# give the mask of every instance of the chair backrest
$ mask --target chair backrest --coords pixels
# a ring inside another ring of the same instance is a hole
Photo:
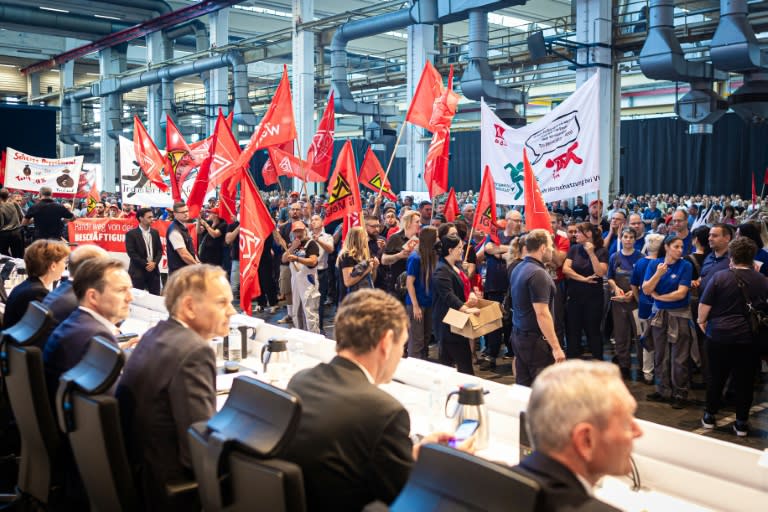
[[[132,511],[140,508],[137,494],[126,453],[120,420],[119,407],[116,399],[108,393],[118,377],[125,361],[125,357],[121,350],[104,338],[96,336],[91,341],[81,362],[61,376],[56,399],[56,408],[60,428],[67,434],[78,470],[87,493],[92,511]]]
[[[495,511],[518,512],[534,512],[540,491],[538,483],[513,471],[509,468],[454,449],[443,445],[433,444],[421,447],[418,459],[414,466],[406,486],[389,509],[394,512],[417,510],[421,512],[445,511],[458,512],[491,512]]]
[[[234,382],[225,406],[211,420],[192,425],[188,431],[191,457],[203,509],[209,511],[269,510],[273,511],[302,512],[306,510],[302,472],[297,465],[274,458],[295,434],[301,412],[300,400],[295,395],[252,378],[239,376]]]
[[[41,349],[43,348],[48,336],[55,325],[55,320],[52,314],[47,307],[37,301],[31,301],[23,317],[14,325],[2,331],[2,339],[11,338],[16,345],[23,346],[36,346]]]
[[[11,406],[21,438],[21,456],[18,479],[18,487],[21,492],[29,495],[43,503],[48,503],[50,491],[59,456],[60,436],[50,405],[43,369],[42,352],[37,346],[18,346],[5,336],[2,341],[3,375]]]

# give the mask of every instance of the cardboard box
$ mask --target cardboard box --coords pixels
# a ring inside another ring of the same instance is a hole
[[[501,306],[498,302],[484,299],[478,299],[477,307],[481,310],[478,315],[464,313],[455,309],[450,309],[442,321],[451,326],[451,333],[458,334],[470,338],[476,338],[502,328],[502,313]]]

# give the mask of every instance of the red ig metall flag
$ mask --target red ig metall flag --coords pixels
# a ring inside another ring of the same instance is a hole
[[[261,294],[258,272],[258,266],[265,247],[265,241],[274,230],[275,225],[254,184],[249,176],[243,176],[241,183],[241,220],[239,238],[240,262],[241,260],[240,273],[241,284],[240,289],[240,303],[244,313],[248,315],[252,314],[252,301]]]
[[[486,166],[484,172],[481,184],[476,211],[472,228],[474,232],[481,232],[490,236],[494,243],[499,244],[496,207],[495,192],[495,184],[492,177],[489,166]]]
[[[447,197],[445,205],[443,214],[447,222],[454,222],[457,217],[458,217],[459,209],[454,188],[451,187]]]
[[[346,227],[348,228],[362,225],[361,218],[362,207],[355,163],[351,142],[348,140],[343,147],[330,180],[327,187],[330,195],[326,211],[326,217],[324,223],[327,224],[337,219],[344,218]]]

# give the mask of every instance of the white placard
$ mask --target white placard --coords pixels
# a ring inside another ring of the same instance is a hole
[[[39,192],[41,187],[49,187],[57,197],[74,196],[76,193],[83,162],[83,156],[78,156],[56,159],[31,156],[8,146],[6,156],[5,187],[11,189]]]

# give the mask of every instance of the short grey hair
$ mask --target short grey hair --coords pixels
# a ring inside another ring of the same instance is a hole
[[[556,453],[561,451],[569,445],[574,427],[580,423],[589,423],[601,428],[606,426],[618,403],[616,398],[622,391],[628,394],[617,366],[611,363],[594,361],[571,360],[563,363],[551,365],[539,374],[533,384],[527,410],[527,425],[534,448],[546,454]]]

